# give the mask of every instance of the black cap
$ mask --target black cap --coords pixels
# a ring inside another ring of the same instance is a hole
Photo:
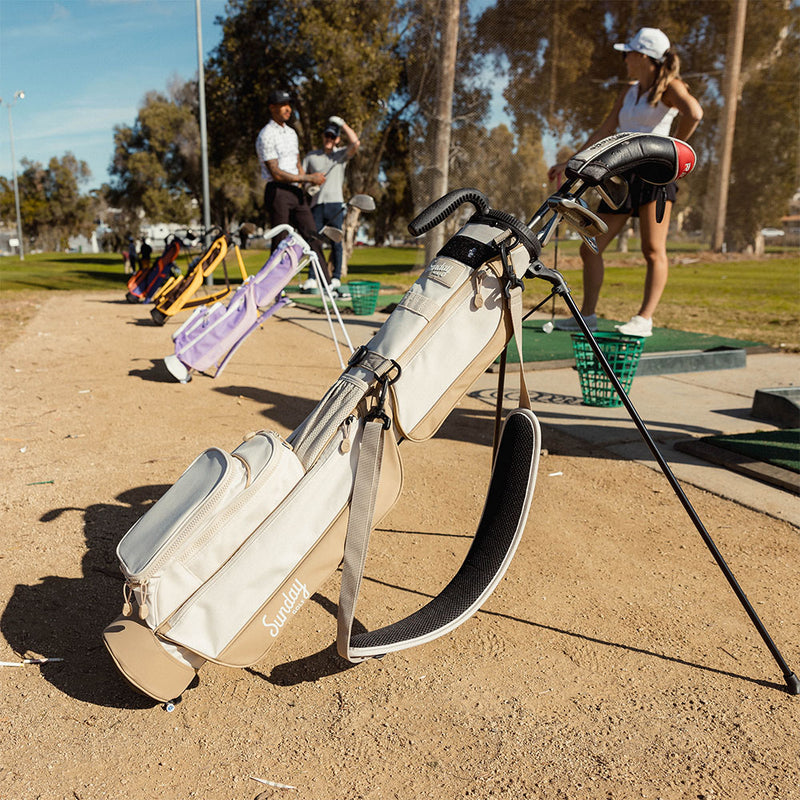
[[[323,132],[323,135],[330,134],[335,138],[338,138],[340,135],[340,128],[338,125],[329,122],[326,126]]]
[[[292,103],[291,95],[287,92],[283,90],[273,90],[268,97],[268,105],[283,105]]]

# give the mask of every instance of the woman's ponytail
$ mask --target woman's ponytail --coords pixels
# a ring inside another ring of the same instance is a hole
[[[658,69],[655,80],[648,95],[648,103],[652,106],[656,106],[660,100],[670,82],[675,79],[680,77],[680,58],[674,49],[670,48],[665,54],[662,62],[659,63],[651,59]]]

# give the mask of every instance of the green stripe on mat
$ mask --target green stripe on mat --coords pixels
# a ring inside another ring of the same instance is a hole
[[[789,470],[800,474],[800,429],[795,428],[751,433],[702,437],[698,440],[749,458]]]
[[[299,305],[315,309],[322,309],[322,300],[319,294],[309,294],[300,292],[299,286],[286,286],[286,292],[293,301]],[[398,303],[404,295],[404,293],[398,293],[396,294],[380,294],[377,299],[376,312],[379,312],[391,305]],[[337,299],[337,306],[341,311],[346,309],[353,310],[353,304],[351,299]],[[346,282],[341,288],[346,288]]]
[[[761,343],[716,336],[655,327],[652,336],[645,340],[643,354],[664,352],[698,350],[702,351],[720,347],[733,348],[743,348],[763,347]],[[548,335],[542,330],[542,326],[547,320],[538,319],[523,322],[523,358],[525,362],[535,362],[561,360],[574,360],[574,355],[571,332],[554,330]],[[613,320],[599,319],[598,324],[598,332],[617,333],[613,325],[621,323]],[[511,346],[508,353],[508,363],[518,362],[516,348]]]

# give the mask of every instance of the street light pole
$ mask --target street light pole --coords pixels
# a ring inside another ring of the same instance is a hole
[[[8,110],[12,170],[15,204],[19,255],[20,261],[24,260],[24,251],[22,233],[19,194],[16,167],[11,107],[19,100],[24,99],[25,95],[23,91],[16,91],[11,102],[5,102]],[[0,105],[4,102],[0,97]]]
[[[204,231],[203,246],[208,247],[210,243],[210,237],[209,232],[211,224],[210,215],[210,200],[207,131],[206,109],[201,17],[201,11],[200,0],[196,0],[196,19],[197,41],[199,105],[199,114],[201,141],[201,157],[202,175]],[[213,273],[209,273],[205,280],[206,285],[213,286]]]

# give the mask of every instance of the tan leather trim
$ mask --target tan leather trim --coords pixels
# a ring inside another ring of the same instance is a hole
[[[125,678],[140,692],[162,702],[166,702],[179,697],[192,681],[197,673],[195,669],[177,660],[166,651],[150,628],[130,618],[120,617],[106,627],[103,633],[103,641],[116,665]]]

